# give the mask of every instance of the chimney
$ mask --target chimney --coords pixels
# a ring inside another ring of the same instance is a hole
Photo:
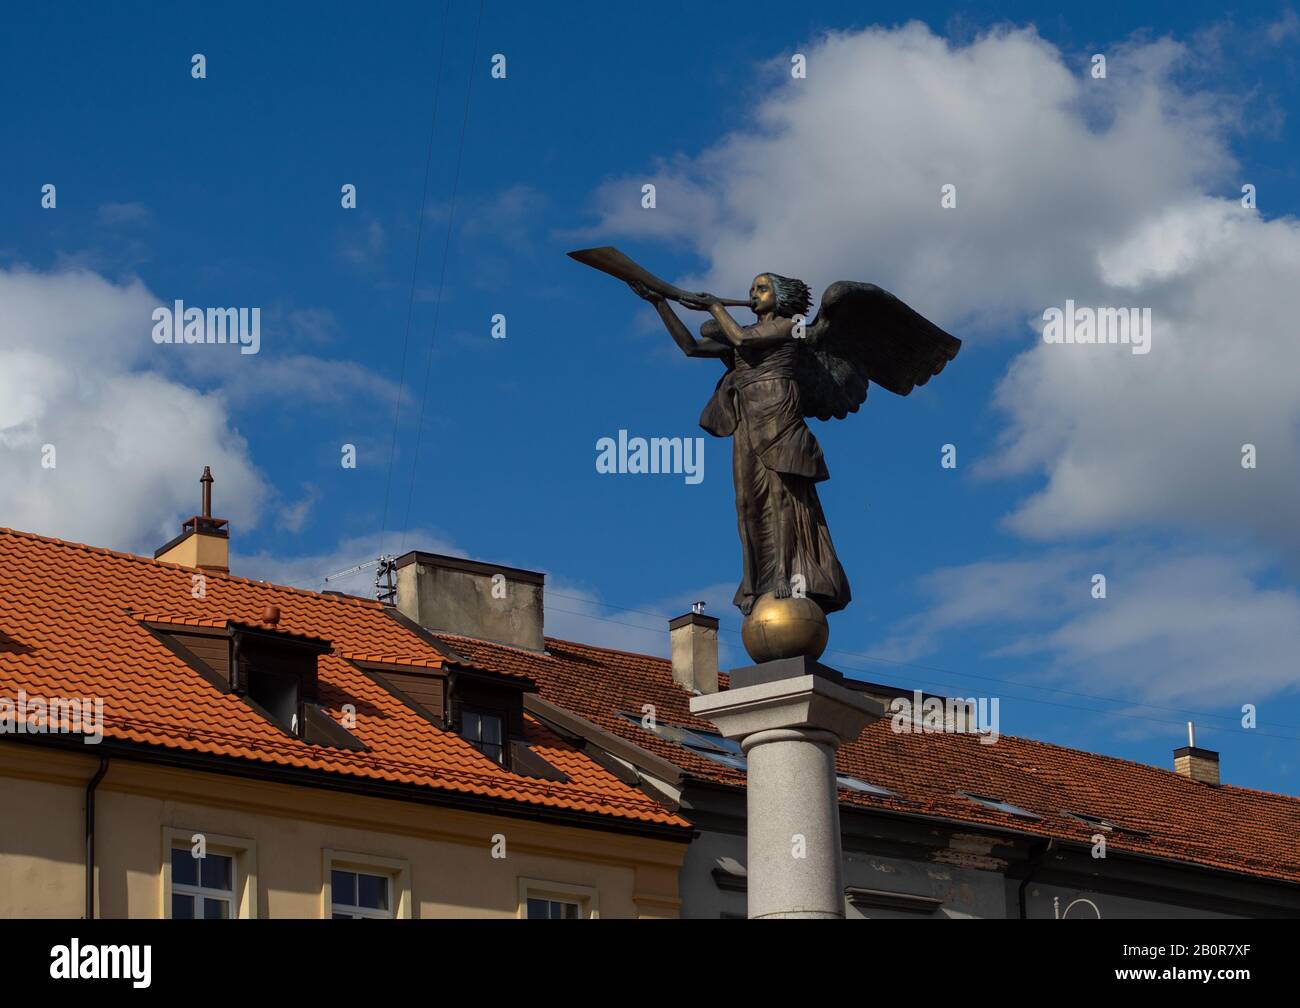
[[[672,619],[669,624],[673,681],[687,690],[699,694],[718,693],[718,619],[702,614],[703,603],[696,603],[691,612]]]
[[[449,633],[536,651],[544,651],[544,573],[416,551],[411,551],[396,559],[396,609],[410,620],[431,631]]]
[[[205,466],[200,481],[202,488],[202,513],[183,522],[181,534],[154,552],[154,558],[184,566],[211,572],[228,573],[229,546],[227,520],[211,517],[211,488],[214,481],[209,467]]]
[[[1174,750],[1175,773],[1190,779],[1214,786],[1218,786],[1220,782],[1219,752],[1199,748],[1195,745],[1194,724],[1188,721],[1188,745]]]

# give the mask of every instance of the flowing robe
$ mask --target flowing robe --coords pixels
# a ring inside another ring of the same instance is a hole
[[[787,341],[771,347],[736,348],[722,357],[729,366],[701,415],[700,426],[714,436],[733,438],[733,470],[738,526],[743,558],[743,576],[733,602],[747,616],[760,595],[782,589],[786,595],[799,586],[793,579],[802,575],[802,590],[827,612],[842,610],[851,600],[849,585],[834,550],[815,484],[830,478],[821,449],[804,420],[799,386],[794,377],[795,356],[804,350],[798,341]]]

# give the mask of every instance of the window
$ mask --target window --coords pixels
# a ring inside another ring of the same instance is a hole
[[[869,783],[855,777],[844,775],[837,775],[837,783],[840,788],[871,795],[885,797],[894,797],[893,792]]]
[[[162,832],[159,915],[165,919],[249,919],[257,917],[256,845],[253,840],[215,834],[203,830],[163,827]]]
[[[1114,824],[1102,818],[1081,813],[1066,812],[1065,815],[1091,827],[1109,832],[1116,828]]]
[[[964,792],[957,792],[963,797],[991,809],[1024,818],[1037,819],[1041,817],[1024,809],[997,798]]]
[[[1088,814],[1064,811],[1064,815],[1094,829],[1106,832],[1118,832],[1140,837],[1150,837],[1145,833],[1127,826],[1119,825],[1106,819]]]
[[[301,682],[297,676],[276,673],[259,669],[250,669],[247,674],[249,700],[263,708],[281,726],[297,737],[303,735],[299,715],[302,704]]]
[[[520,888],[520,900],[518,916],[524,919],[593,919],[598,917],[597,906],[597,890],[592,887],[521,878],[519,882]]]
[[[505,764],[505,749],[502,717],[466,707],[461,711],[461,735],[477,749],[500,764]]]
[[[191,848],[176,847],[171,850],[171,918],[176,919],[229,919],[235,916],[234,875],[234,859],[228,855],[210,852],[201,858],[194,856]]]
[[[412,915],[412,904],[409,862],[366,854],[325,849],[323,853],[322,870],[322,917],[329,919],[409,919]]]
[[[391,919],[393,915],[390,895],[391,881],[388,876],[355,871],[335,870],[331,874],[332,919]]]
[[[581,907],[580,903],[561,900],[530,897],[527,901],[527,919],[578,919],[582,918]]]
[[[656,722],[653,729],[647,729],[660,738],[673,742],[700,756],[742,772],[747,772],[747,762],[739,742],[719,735],[693,729],[688,729],[669,724]],[[622,717],[644,729],[642,719],[635,714],[623,713]]]

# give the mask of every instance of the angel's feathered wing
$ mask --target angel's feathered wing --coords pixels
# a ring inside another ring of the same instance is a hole
[[[820,419],[841,418],[854,411],[866,400],[869,381],[904,396],[940,372],[957,355],[962,342],[936,326],[888,292],[872,284],[841,281],[826,288],[816,319],[807,327],[805,351],[800,354],[795,377],[800,386],[804,415]]]

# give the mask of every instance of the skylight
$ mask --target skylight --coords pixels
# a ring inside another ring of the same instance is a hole
[[[1104,830],[1109,831],[1119,828],[1114,824],[1103,818],[1081,813],[1069,812],[1067,810],[1066,815],[1087,825]]]
[[[839,787],[861,793],[887,797],[893,797],[894,793],[888,790],[869,783],[855,777],[844,775],[837,775],[837,782]]]
[[[653,727],[648,727],[641,718],[633,714],[623,713],[622,717],[657,736],[679,745],[700,756],[741,772],[747,772],[747,763],[739,743],[715,734],[653,721]]]
[[[1150,837],[1147,833],[1128,826],[1119,825],[1101,817],[1063,810],[1064,815],[1092,828],[1108,832],[1116,832],[1138,837]]]
[[[1031,812],[1000,799],[966,792],[958,792],[961,796],[990,809],[1029,819],[1039,819],[1040,817]]]

